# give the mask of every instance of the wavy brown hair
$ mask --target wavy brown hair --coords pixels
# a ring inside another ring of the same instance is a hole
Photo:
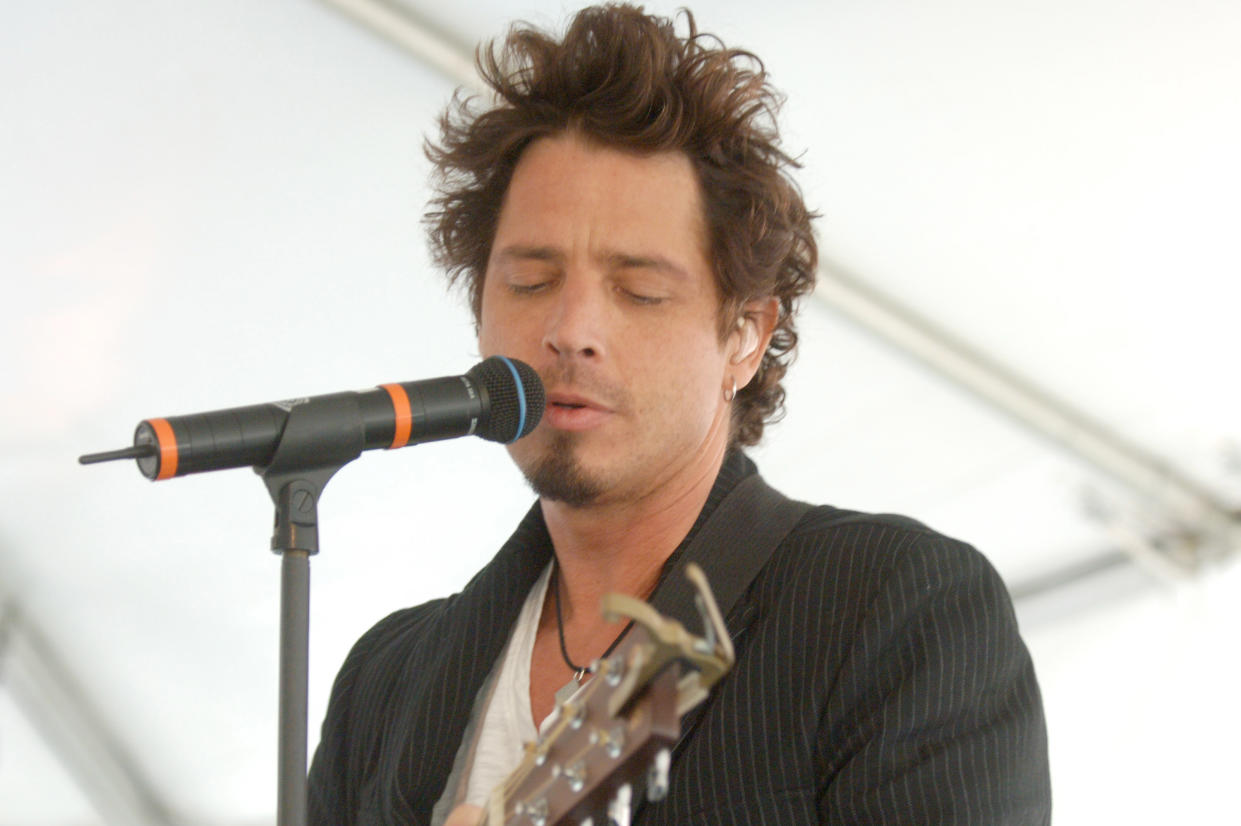
[[[725,47],[718,38],[697,31],[692,14],[682,11],[688,32],[680,37],[673,21],[624,4],[586,8],[575,15],[561,40],[524,23],[515,25],[504,40],[479,49],[476,58],[479,71],[496,96],[492,106],[475,112],[474,100],[456,97],[440,119],[440,142],[427,141],[426,152],[436,168],[436,194],[425,219],[434,255],[454,284],[465,282],[477,324],[481,316],[483,280],[505,192],[524,149],[534,140],[572,130],[604,146],[642,153],[681,151],[690,159],[701,187],[711,260],[721,297],[719,317],[721,340],[730,332],[748,300],[772,296],[779,300],[779,319],[756,376],[734,399],[732,441],[747,446],[758,443],[766,423],[781,417],[785,393],[781,383],[798,343],[794,320],[798,300],[813,288],[818,255],[809,212],[788,170],[800,165],[780,149],[776,115],[783,98],[770,85],[762,62],[750,52]]]

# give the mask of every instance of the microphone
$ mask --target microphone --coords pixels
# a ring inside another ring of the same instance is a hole
[[[526,362],[493,355],[462,375],[383,385],[367,391],[337,393],[188,415],[144,420],[137,426],[132,447],[78,457],[81,465],[121,459],[136,459],[140,472],[153,481],[194,473],[248,466],[263,468],[269,464],[278,449],[291,413],[322,407],[323,425],[334,431],[362,430],[362,449],[391,448],[470,435],[508,444],[530,433],[542,417],[545,402],[544,389],[536,372]]]

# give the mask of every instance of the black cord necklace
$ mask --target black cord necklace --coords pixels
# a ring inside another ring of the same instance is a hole
[[[558,575],[558,564],[554,559],[551,574],[551,581],[548,586],[553,589],[557,622],[559,644],[563,660],[574,673],[569,683],[564,686],[556,692],[557,701],[561,702],[575,691],[590,668],[576,665],[568,655],[565,639]],[[632,627],[634,621],[630,620],[609,646],[600,659],[604,659],[610,655]]]

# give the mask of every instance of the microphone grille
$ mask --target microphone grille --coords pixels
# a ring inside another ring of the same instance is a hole
[[[528,434],[537,426],[545,408],[545,394],[541,381],[532,367],[522,361],[501,356],[492,356],[471,368],[466,375],[476,381],[485,391],[487,402],[486,413],[475,435],[487,440],[509,443]]]

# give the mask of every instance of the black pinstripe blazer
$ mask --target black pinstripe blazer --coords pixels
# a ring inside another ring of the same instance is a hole
[[[990,565],[975,550],[902,517],[864,515],[820,506],[802,518],[727,617],[738,661],[707,702],[689,715],[673,761],[668,799],[636,811],[638,824],[1046,824],[1051,819],[1045,724],[1032,664],[1018,633],[1008,594]],[[359,639],[337,677],[310,775],[310,819],[312,824],[425,824],[448,776],[475,698],[507,639],[528,591],[550,558],[551,542],[536,505],[493,560],[457,595],[392,614]],[[755,466],[742,454],[731,454],[687,543],[720,499]]]

